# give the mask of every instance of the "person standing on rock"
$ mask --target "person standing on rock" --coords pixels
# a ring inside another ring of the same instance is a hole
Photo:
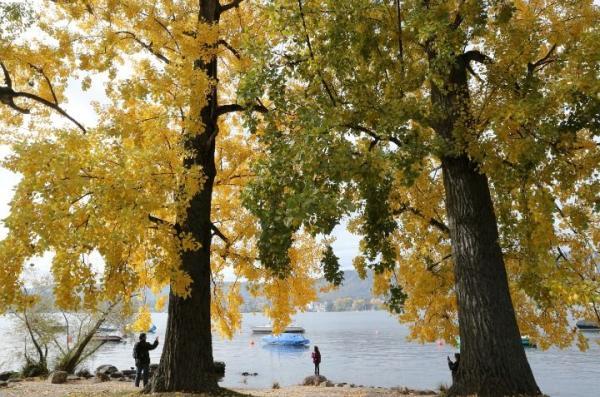
[[[135,386],[139,387],[140,380],[143,380],[143,386],[145,387],[147,384],[149,376],[149,372],[150,360],[149,351],[154,349],[159,345],[158,336],[152,344],[151,344],[146,341],[146,334],[142,332],[139,336],[139,340],[134,346],[133,353],[133,357],[135,360],[136,369]]]
[[[320,375],[319,371],[319,367],[321,360],[321,355],[318,347],[316,346],[314,346],[314,350],[312,354],[312,358],[315,368],[315,375],[318,376]]]

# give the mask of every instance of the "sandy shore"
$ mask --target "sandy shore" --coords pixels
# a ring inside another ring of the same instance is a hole
[[[139,390],[130,382],[115,381],[96,383],[90,380],[70,381],[64,384],[52,384],[45,380],[25,380],[15,383],[10,383],[8,387],[0,388],[0,397],[23,397],[27,396],[62,397],[118,397],[139,396]],[[421,395],[434,396],[437,394],[416,394],[411,392],[407,393],[397,389],[371,388],[330,387],[312,386],[291,386],[278,389],[232,389],[241,394],[258,397],[390,397],[399,397]],[[179,394],[164,394],[163,397],[172,396],[182,397],[186,395],[178,393]]]

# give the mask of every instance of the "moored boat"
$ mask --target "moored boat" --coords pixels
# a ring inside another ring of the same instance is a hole
[[[273,331],[273,327],[270,325],[263,325],[261,326],[253,326],[252,328],[252,332],[255,333],[271,334]],[[304,333],[305,331],[304,327],[294,325],[292,324],[284,329],[283,333]]]
[[[600,332],[600,326],[597,322],[586,320],[580,320],[576,322],[576,326],[579,330],[589,332]]]
[[[113,332],[117,331],[117,328],[114,326],[110,325],[106,325],[98,328],[98,331],[101,332]]]
[[[521,336],[521,344],[525,347],[533,348],[537,348],[537,345],[531,341],[529,337],[526,334],[525,336]]]
[[[263,343],[274,345],[295,346],[304,346],[308,345],[311,341],[296,333],[283,333],[279,335],[271,335],[262,337]]]
[[[121,336],[117,335],[95,335],[91,338],[96,341],[111,342],[121,342],[123,338]]]

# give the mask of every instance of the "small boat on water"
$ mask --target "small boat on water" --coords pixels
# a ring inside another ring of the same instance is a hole
[[[272,345],[293,346],[304,346],[308,345],[311,341],[296,333],[283,333],[275,336],[271,335],[262,337],[262,342],[268,344]]]
[[[529,337],[526,334],[525,336],[521,336],[521,344],[525,347],[533,348],[537,348],[537,345],[531,341]]]
[[[124,339],[121,336],[117,335],[95,335],[91,338],[96,341],[109,342],[120,342]]]
[[[271,325],[264,325],[262,326],[254,326],[252,327],[252,331],[253,333],[264,334],[271,334],[273,329]],[[295,325],[292,324],[284,329],[283,333],[303,333],[306,331],[303,327]]]
[[[117,330],[118,329],[114,326],[110,325],[106,325],[98,328],[98,331],[101,332],[116,332]]]
[[[600,332],[600,326],[597,322],[586,320],[580,320],[576,322],[576,326],[579,330],[587,332]]]

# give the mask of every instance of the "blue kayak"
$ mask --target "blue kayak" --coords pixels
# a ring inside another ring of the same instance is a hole
[[[309,344],[311,340],[305,339],[302,335],[291,333],[283,333],[279,335],[274,335],[264,336],[262,339],[263,343],[275,345],[296,346],[304,346]]]

